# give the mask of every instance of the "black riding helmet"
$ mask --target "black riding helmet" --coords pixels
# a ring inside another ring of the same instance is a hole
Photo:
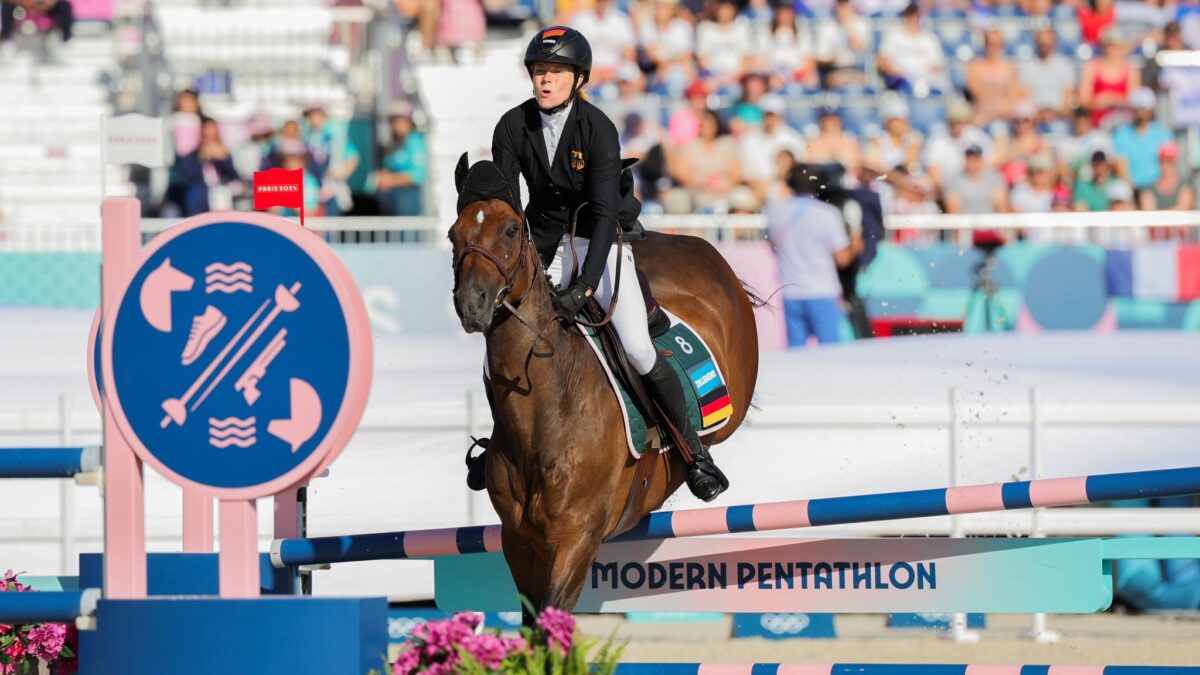
[[[572,67],[576,73],[584,75],[580,87],[589,80],[592,66],[592,53],[590,45],[582,33],[572,28],[563,26],[551,26],[540,31],[532,38],[525,53],[524,62],[528,73],[532,78],[533,63],[540,62],[561,63]],[[572,90],[564,103],[547,112],[555,112],[570,103],[578,92],[578,87],[573,84]]]

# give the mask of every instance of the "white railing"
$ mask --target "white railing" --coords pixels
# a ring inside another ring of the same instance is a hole
[[[1020,230],[1029,231],[1047,230],[1076,232],[1084,236],[1071,239],[1082,241],[1096,238],[1097,233],[1121,233],[1153,227],[1185,228],[1190,241],[1200,240],[1200,211],[1108,212],[1033,214],[997,214],[975,215],[946,214],[891,216],[884,221],[889,231],[912,230],[924,232],[964,232],[979,229],[1010,231]],[[366,217],[310,218],[305,221],[308,228],[324,233],[330,242],[373,244],[407,242],[427,242],[446,247],[445,233],[451,222],[428,216],[418,217]],[[94,217],[71,217],[55,221],[39,219],[35,221],[0,220],[0,252],[98,252],[100,248],[100,227],[98,214]],[[762,238],[766,227],[765,216],[758,214],[643,216],[639,219],[647,229],[686,233],[721,241]],[[179,219],[144,219],[141,226],[146,235],[158,233],[177,223]]]

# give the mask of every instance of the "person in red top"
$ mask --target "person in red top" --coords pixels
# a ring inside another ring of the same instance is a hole
[[[1077,13],[1083,40],[1093,45],[1098,45],[1105,30],[1114,24],[1116,19],[1114,5],[1114,0],[1083,0],[1078,2]]]
[[[1130,93],[1141,86],[1140,72],[1132,67],[1128,59],[1126,46],[1122,42],[1116,28],[1109,28],[1102,36],[1103,47],[1099,56],[1085,63],[1081,71],[1080,86],[1080,105],[1091,112],[1093,124],[1098,127],[1111,112],[1127,104]]]

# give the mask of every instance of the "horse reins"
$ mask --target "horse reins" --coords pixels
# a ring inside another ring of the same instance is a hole
[[[596,328],[602,327],[610,322],[614,314],[617,303],[620,284],[623,255],[623,238],[621,230],[618,226],[616,236],[617,256],[611,301],[607,312],[603,319],[596,323],[592,323],[575,318],[576,322],[587,327]],[[571,280],[575,278],[579,272],[578,257],[573,245],[577,224],[578,214],[588,202],[584,202],[577,208],[572,216],[567,245],[571,252],[572,260]]]

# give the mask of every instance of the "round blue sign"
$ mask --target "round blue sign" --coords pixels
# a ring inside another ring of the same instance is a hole
[[[365,403],[365,384],[357,383],[350,393],[352,374],[363,370],[350,353],[365,329],[365,311],[343,268],[322,241],[291,224],[264,226],[262,214],[225,214],[222,222],[181,225],[156,239],[128,286],[105,333],[105,389],[126,437],[145,459],[177,481],[207,487],[225,498],[248,496],[253,487],[274,484],[270,491],[314,468],[335,443],[347,441],[351,430],[335,428],[349,399],[354,401],[353,428]]]

